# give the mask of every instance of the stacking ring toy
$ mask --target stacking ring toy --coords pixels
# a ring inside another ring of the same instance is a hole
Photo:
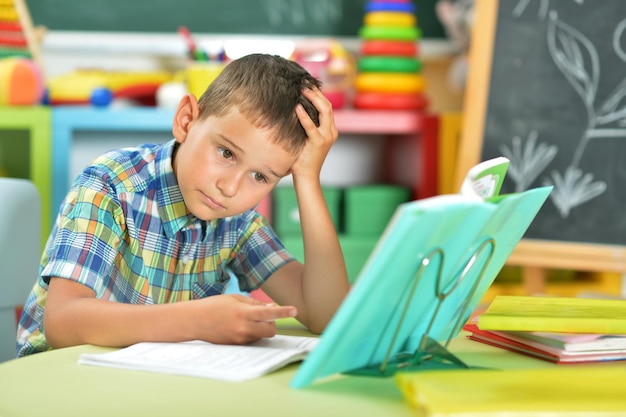
[[[372,39],[385,40],[413,41],[419,39],[421,36],[421,31],[416,27],[403,27],[381,26],[362,26],[359,30],[359,37],[368,40]]]
[[[358,109],[410,110],[420,110],[428,106],[428,101],[424,95],[420,94],[388,93],[373,93],[363,92],[355,94],[353,102],[353,106]]]
[[[408,27],[412,27],[416,25],[417,20],[415,15],[409,13],[391,12],[384,12],[375,12],[367,13],[364,18],[364,24],[367,26],[385,26]]]
[[[421,68],[421,62],[413,57],[381,56],[362,56],[358,61],[358,70],[364,72],[393,72],[412,73],[419,72]]]
[[[413,4],[409,2],[397,2],[375,1],[369,1],[366,5],[366,12],[391,11],[395,12],[414,13],[415,9]]]
[[[404,56],[417,56],[419,51],[418,43],[411,41],[374,40],[369,40],[361,42],[361,47],[360,49],[361,55],[381,55]]]
[[[411,94],[422,93],[424,92],[426,84],[424,77],[419,74],[387,73],[359,73],[355,79],[355,88],[357,92],[401,93]]]

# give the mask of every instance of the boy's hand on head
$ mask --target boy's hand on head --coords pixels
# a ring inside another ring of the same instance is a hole
[[[335,126],[332,106],[330,102],[318,88],[303,89],[303,95],[310,100],[319,112],[319,128],[313,121],[301,105],[297,105],[295,110],[300,122],[305,130],[308,138],[307,142],[292,169],[292,175],[295,177],[304,177],[311,176],[318,179],[319,177],[323,163],[330,149],[338,137],[338,132]]]
[[[273,337],[276,333],[276,327],[275,320],[282,318],[295,317],[297,313],[296,307],[286,306],[278,306],[274,304],[265,304],[255,299],[238,294],[228,294],[208,297],[197,302],[203,303],[207,308],[199,318],[201,328],[197,329],[201,339],[214,343],[225,344],[246,344],[264,338]]]

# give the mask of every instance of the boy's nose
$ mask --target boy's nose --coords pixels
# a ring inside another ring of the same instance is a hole
[[[230,172],[226,174],[219,179],[217,183],[217,187],[224,196],[228,197],[232,197],[236,195],[239,187],[240,177],[242,177],[238,174]]]

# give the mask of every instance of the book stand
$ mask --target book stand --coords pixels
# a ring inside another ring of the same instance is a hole
[[[496,242],[493,238],[486,238],[476,248],[450,287],[446,289],[442,287],[442,269],[444,262],[444,252],[442,248],[436,248],[422,258],[418,268],[408,297],[396,326],[395,331],[385,357],[381,363],[345,372],[345,374],[385,377],[392,376],[399,371],[414,371],[438,369],[448,369],[471,368],[446,348],[451,340],[460,330],[464,324],[463,319],[470,307],[469,302],[473,297],[494,254]],[[403,328],[408,309],[415,298],[415,291],[426,269],[436,263],[437,270],[436,277],[435,296],[438,301],[426,331],[423,336],[419,345],[415,352],[398,352],[392,358],[393,348],[401,328]],[[444,345],[429,337],[430,332],[443,302],[459,285],[473,268],[479,256],[484,250],[488,251],[487,256],[480,267],[480,272],[471,287],[470,294],[462,304],[456,315],[455,323]],[[439,262],[435,263],[438,257]],[[382,339],[378,341],[379,345]]]
[[[340,373],[385,377],[406,371],[436,369],[466,369],[470,367],[449,352],[448,347],[452,339],[456,338],[508,258],[551,191],[551,187],[543,187],[486,201],[454,195],[442,196],[405,203],[399,206],[347,296],[325,329],[316,348],[305,359],[289,385],[294,388],[303,388],[320,379]]]

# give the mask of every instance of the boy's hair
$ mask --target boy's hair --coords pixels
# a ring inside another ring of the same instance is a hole
[[[210,84],[199,100],[200,118],[203,119],[209,116],[223,116],[235,107],[258,128],[276,129],[276,143],[296,154],[303,148],[307,136],[295,113],[295,108],[298,103],[302,105],[316,125],[319,126],[319,113],[315,106],[301,93],[304,88],[320,87],[322,83],[295,62],[275,55],[259,54],[251,54],[228,63],[217,78]]]

